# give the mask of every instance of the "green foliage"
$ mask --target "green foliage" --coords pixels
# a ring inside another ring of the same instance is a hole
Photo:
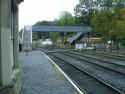
[[[113,29],[109,31],[109,35],[111,38],[111,39],[115,40],[113,39],[118,40],[120,40],[122,42],[124,39],[125,41],[125,8],[121,8],[123,9],[118,9],[115,13],[115,18],[113,19],[115,24],[113,26],[115,27],[111,28]]]
[[[50,21],[41,21],[43,22],[38,21],[35,25],[52,25],[54,23]]]
[[[114,13],[116,14],[112,13],[112,11],[107,9],[106,11],[101,11],[97,14],[94,14],[94,15],[91,21],[91,25],[93,26],[93,30],[95,35],[98,35],[102,37],[107,36],[112,40],[116,41],[117,40],[124,40],[125,38],[125,9],[120,9],[116,12]]]
[[[42,32],[43,33],[39,32],[33,32],[32,36],[33,34],[33,40],[44,39],[49,38],[49,32],[44,32],[46,33]]]
[[[79,4],[77,4],[74,10],[75,10],[76,20],[76,24],[79,25],[87,25],[92,26],[93,32],[90,34],[93,36],[100,37],[105,41],[109,40],[113,40],[115,43],[117,40],[117,44],[119,42],[124,43],[125,39],[125,0],[79,0]]]
[[[105,36],[109,36],[109,38],[113,39],[115,38],[120,39],[125,37],[124,34],[125,36],[125,24],[124,26],[125,22],[125,9],[120,9],[120,11],[118,15],[114,15],[110,10],[106,9],[105,10],[101,10],[98,14],[93,14],[91,21],[91,26],[92,24],[94,34],[97,36],[103,37]]]
[[[91,23],[92,28],[93,26],[93,31],[94,33],[93,34],[97,36],[103,37],[107,35],[108,35],[108,31],[112,29],[113,25],[113,21],[112,18],[113,20],[113,15],[111,11],[107,9],[102,9],[104,10],[100,10],[98,13],[94,13],[92,14]]]
[[[117,21],[116,28],[116,32],[118,39],[123,38],[125,35],[125,22],[121,21]]]
[[[75,17],[72,16],[71,13],[67,12],[68,11],[63,11],[60,16],[59,20],[58,21],[59,25],[64,26],[68,26],[75,25]]]
[[[90,27],[91,21],[91,16],[93,15],[93,11],[95,13],[101,10],[102,9],[106,8],[111,9],[113,8],[113,3],[114,5],[115,0],[79,0],[79,5],[78,3],[74,9],[75,13],[75,14],[80,25],[89,25]]]
[[[49,38],[53,40],[51,41],[54,41],[55,42],[58,38],[60,35],[60,33],[58,32],[49,32],[49,36],[50,34]]]

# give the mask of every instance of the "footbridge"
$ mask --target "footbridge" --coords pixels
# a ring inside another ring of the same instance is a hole
[[[72,39],[72,43],[73,42],[77,39],[76,37],[80,38],[79,37],[82,35],[86,35],[90,32],[92,31],[91,27],[85,26],[60,26],[46,25],[42,25],[38,26],[24,26],[24,27],[20,32],[21,37],[23,45],[23,49],[27,49],[31,50],[32,48],[32,32],[76,32],[80,33],[76,35],[79,35],[75,37],[75,39]]]

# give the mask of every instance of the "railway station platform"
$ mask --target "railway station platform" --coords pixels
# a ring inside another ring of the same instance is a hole
[[[26,53],[22,52],[21,51],[19,55],[20,61],[21,72],[22,88],[22,94],[83,94],[80,90],[68,77],[57,65],[42,52],[40,51],[30,51],[26,57]]]

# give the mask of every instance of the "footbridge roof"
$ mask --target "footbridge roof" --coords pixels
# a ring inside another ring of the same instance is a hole
[[[35,32],[81,32],[85,33],[90,32],[92,31],[91,27],[85,26],[59,26],[45,25],[42,25],[38,26],[32,26],[32,31]]]

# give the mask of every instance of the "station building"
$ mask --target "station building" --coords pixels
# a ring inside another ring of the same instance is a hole
[[[19,94],[20,90],[21,90],[20,79],[20,72],[18,56],[19,52],[18,41],[18,5],[24,0],[0,0],[0,94]]]

